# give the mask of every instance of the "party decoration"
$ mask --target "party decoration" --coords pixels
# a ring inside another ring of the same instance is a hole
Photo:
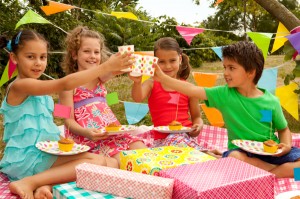
[[[192,74],[198,86],[205,87],[211,87],[215,86],[217,78],[217,74],[196,72],[193,72]]]
[[[119,18],[126,18],[134,20],[138,20],[138,17],[133,14],[134,13],[128,12],[111,12],[111,15],[116,17]]]
[[[294,180],[296,181],[300,181],[300,168],[294,168]]]
[[[216,6],[224,1],[225,0],[217,0],[217,2],[213,5]]]
[[[169,93],[171,99],[167,102],[170,104],[178,104],[180,96],[180,94],[179,93],[173,94],[174,93]]]
[[[212,47],[211,49],[216,53],[221,60],[223,60],[222,53],[222,47]]]
[[[70,118],[71,112],[71,107],[60,104],[55,104],[54,107],[53,115],[56,117],[63,118],[67,119]]]
[[[277,29],[276,38],[275,38],[271,53],[275,52],[277,50],[284,45],[284,43],[288,40],[284,37],[290,34],[289,32],[284,25],[283,25],[280,21]]]
[[[261,77],[259,81],[258,82],[258,87],[262,88],[267,90],[273,94],[275,94],[275,92],[277,81],[278,68],[277,67],[275,68],[264,69]]]
[[[300,32],[292,34],[286,36],[292,45],[299,54],[300,52]]]
[[[9,79],[14,77],[17,76],[18,72],[19,71],[15,70],[14,71],[11,76],[10,78],[9,76],[9,72],[8,74],[9,66],[9,62],[8,62],[5,68],[3,73],[2,74],[0,82],[0,87],[8,81]]]
[[[142,75],[142,83],[150,78],[152,76],[146,75]]]
[[[28,10],[26,14],[22,17],[16,25],[15,29],[16,29],[21,25],[31,23],[38,23],[47,24],[51,24],[51,22],[50,22],[33,11],[32,10]]]
[[[109,93],[106,95],[106,99],[107,103],[109,106],[114,104],[118,104],[119,102],[118,96],[117,92],[111,92],[113,93]]]
[[[297,120],[299,120],[298,105],[298,95],[294,92],[298,87],[299,86],[295,83],[291,83],[291,84],[277,88],[275,93],[277,94],[275,95],[279,98],[281,106]]]
[[[124,102],[125,111],[128,124],[134,124],[138,123],[141,119],[143,119],[148,112],[149,110],[148,104],[138,103],[128,102]]]
[[[200,28],[185,27],[183,26],[176,26],[176,28],[177,30],[190,46],[191,42],[195,35],[199,34],[200,33],[204,32],[204,29]]]
[[[70,5],[57,2],[51,1],[49,1],[49,5],[47,6],[41,6],[40,8],[42,9],[45,14],[49,16],[49,15],[54,14],[68,10],[73,8],[77,8],[74,6]]]
[[[8,66],[8,78],[10,79],[13,73],[16,69],[16,64],[11,61],[11,59],[9,59]]]
[[[221,113],[218,109],[214,108],[207,107],[205,104],[200,104],[200,105],[208,120],[212,126],[223,127],[224,125],[225,124]]]
[[[262,117],[260,121],[261,122],[271,122],[272,120],[272,111],[270,110],[260,110],[261,115],[262,113]]]
[[[273,34],[274,33],[263,33],[251,32],[247,32],[247,34],[253,41],[257,46],[260,50],[261,48],[264,58],[266,59],[268,52],[268,50],[271,38]]]

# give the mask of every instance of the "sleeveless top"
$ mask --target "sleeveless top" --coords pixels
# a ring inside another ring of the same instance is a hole
[[[5,96],[0,109],[0,113],[3,114],[4,133],[3,140],[6,144],[3,157],[0,163],[0,171],[8,175],[8,176],[11,181],[18,180],[44,171],[50,168],[58,157],[41,151],[35,147],[37,142],[50,140],[52,141],[59,140],[60,131],[53,121],[52,113],[54,108],[53,98],[49,96],[30,96],[23,102],[19,105],[15,106],[9,105],[6,101],[8,96]]]
[[[167,91],[163,88],[159,82],[154,81],[152,90],[148,100],[149,110],[152,118],[153,126],[166,126],[174,120],[181,122],[183,126],[188,126],[188,127],[192,125],[192,122],[188,119],[190,118],[189,111],[189,100],[188,96],[182,94],[176,91]],[[169,134],[153,131],[154,135],[154,139],[162,139],[166,138]],[[172,100],[172,96],[178,97],[180,100]],[[176,111],[177,113],[177,119],[176,116]]]

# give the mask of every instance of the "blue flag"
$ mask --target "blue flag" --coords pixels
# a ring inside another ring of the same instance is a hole
[[[223,60],[222,51],[222,47],[211,47],[211,48],[218,56],[221,60]]]
[[[275,93],[277,81],[278,68],[271,68],[269,69],[264,69],[262,75],[262,76],[258,82],[258,87],[261,88],[265,89],[272,93],[274,95]]]
[[[260,121],[261,122],[271,122],[272,120],[272,111],[270,110],[260,110],[261,115],[262,113],[262,117]]]
[[[141,119],[143,119],[148,112],[149,110],[148,104],[138,103],[128,102],[124,102],[125,112],[128,124],[134,124],[138,123]]]
[[[294,180],[296,181],[300,181],[300,168],[294,168]]]

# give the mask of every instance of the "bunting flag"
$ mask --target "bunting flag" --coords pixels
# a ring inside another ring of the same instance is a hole
[[[296,181],[300,181],[300,168],[294,168],[294,180]]]
[[[247,34],[253,41],[257,46],[260,50],[261,48],[264,57],[266,60],[267,54],[268,56],[268,51],[271,38],[273,34],[271,33],[263,33],[251,32],[247,32]]]
[[[15,64],[10,60],[12,59],[9,59],[8,66],[8,78],[9,80],[12,76],[12,75],[16,69],[16,64]]]
[[[40,7],[47,16],[68,10],[73,8],[77,8],[74,6],[70,5],[57,2],[51,1],[49,1],[49,5],[45,6],[42,6]]]
[[[288,84],[290,85],[280,87],[276,89],[276,96],[279,98],[281,106],[297,120],[299,120],[298,105],[298,95],[294,92],[298,87],[299,86],[295,83]]]
[[[124,102],[125,112],[128,124],[134,124],[138,123],[141,119],[143,119],[148,112],[149,110],[148,104],[137,103],[129,102]]]
[[[223,60],[222,51],[222,46],[220,47],[213,47],[211,48],[218,56],[221,60]]]
[[[71,107],[69,106],[67,106],[59,104],[55,104],[54,107],[53,115],[56,117],[63,118],[67,119],[70,118],[71,114]]]
[[[271,68],[267,69],[264,69],[261,77],[259,81],[258,82],[258,87],[268,90],[270,92],[275,95],[276,86],[277,82],[278,68]]]
[[[300,32],[292,34],[286,36],[292,45],[299,54],[300,52]]]
[[[205,104],[200,104],[201,107],[207,118],[209,122],[212,126],[223,127],[224,125],[224,121],[221,113],[218,109],[214,108],[207,107]]]
[[[284,43],[288,40],[284,37],[290,34],[289,32],[284,25],[283,25],[280,21],[277,29],[276,38],[275,38],[271,53],[275,52],[277,50],[284,45]]]
[[[173,94],[174,93],[169,93],[171,99],[166,103],[173,104],[178,104],[180,96],[180,94],[179,93]]]
[[[213,5],[216,6],[224,1],[225,0],[217,0],[217,2]]]
[[[180,26],[176,26],[176,28],[177,30],[190,46],[192,39],[193,41],[194,36],[200,33],[204,32],[204,29],[198,28],[188,27]]]
[[[16,29],[21,25],[31,23],[36,23],[49,24],[53,24],[47,20],[39,15],[33,11],[32,10],[28,10],[26,14],[22,17],[16,25],[15,29]]]
[[[261,115],[262,113],[262,117],[260,121],[261,122],[272,122],[272,111],[270,110],[260,110]]]
[[[118,94],[117,92],[111,92],[113,93],[109,93],[106,95],[106,99],[107,103],[109,106],[114,104],[118,104],[119,103]]]
[[[152,76],[146,75],[142,75],[142,83],[150,78]]]
[[[215,86],[217,78],[217,74],[207,73],[196,72],[192,72],[193,77],[196,82],[198,86],[203,87],[211,87]]]
[[[17,76],[18,72],[18,70],[14,70],[14,71],[11,76],[10,78],[9,77],[9,72],[8,74],[9,66],[9,62],[8,62],[2,74],[0,82],[0,87],[7,82],[12,78],[16,76]]]
[[[138,17],[133,14],[134,13],[128,12],[111,12],[111,15],[116,17],[119,18],[126,18],[134,20],[138,20]]]

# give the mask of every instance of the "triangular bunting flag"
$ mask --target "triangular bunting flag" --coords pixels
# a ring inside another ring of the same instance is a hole
[[[113,93],[109,93],[106,95],[106,99],[107,103],[109,106],[114,104],[118,104],[119,103],[118,94],[117,92],[111,92]]]
[[[141,119],[143,119],[148,112],[149,110],[148,104],[136,103],[128,102],[124,102],[125,111],[128,124],[134,124],[138,123]]]
[[[9,68],[8,70],[9,66],[9,62],[8,62],[2,74],[0,82],[0,87],[4,84],[10,79],[9,76],[8,72]],[[15,77],[16,75],[17,77],[18,71],[19,70],[14,70],[14,71],[11,76],[11,78]]]
[[[134,13],[128,12],[111,12],[111,16],[112,15],[118,18],[126,18],[134,20],[138,20],[138,17],[133,14]]]
[[[36,13],[31,10],[28,10],[26,14],[22,17],[16,25],[15,29],[16,29],[21,25],[31,23],[40,23],[53,24]]]
[[[217,2],[213,5],[216,6],[224,1],[225,0],[217,0]]]
[[[224,125],[224,121],[221,113],[218,109],[214,108],[207,107],[205,104],[200,104],[201,107],[207,118],[209,122],[212,126],[223,127]]]
[[[176,26],[176,28],[177,30],[190,46],[192,39],[193,41],[194,36],[200,33],[204,32],[204,29],[199,28],[187,27],[180,26]]]
[[[295,83],[288,84],[290,85],[280,87],[276,89],[276,96],[279,98],[281,106],[297,120],[299,120],[298,105],[298,95],[293,91],[296,90],[298,87],[299,86]]]
[[[8,70],[8,78],[10,79],[12,75],[16,69],[16,64],[15,64],[10,60],[12,59],[9,59]]]
[[[74,6],[70,5],[57,2],[51,1],[49,1],[49,5],[47,6],[42,6],[40,7],[44,12],[46,15],[49,15],[61,12],[74,8],[77,8]]]
[[[173,94],[174,93],[169,93],[170,97],[170,100],[166,103],[173,104],[178,104],[179,98],[180,98],[180,94],[179,93]]]
[[[253,41],[257,46],[260,50],[261,49],[264,57],[266,60],[267,54],[268,56],[268,51],[271,38],[273,33],[261,33],[251,32],[247,32],[247,34]]]
[[[142,83],[150,78],[151,76],[146,75],[142,75]]]
[[[292,45],[299,54],[300,52],[300,32],[292,34],[286,36]]]
[[[223,60],[222,53],[222,47],[212,47],[211,49],[216,53],[221,60]]]
[[[284,43],[288,40],[284,37],[290,34],[289,32],[284,25],[283,25],[280,21],[277,29],[276,38],[275,38],[271,53],[275,52],[277,50],[284,45]]]
[[[267,90],[273,94],[275,94],[276,87],[277,81],[278,68],[272,68],[268,69],[264,69],[261,77],[257,84],[258,86],[259,87]]]
[[[261,115],[262,113],[262,117],[260,121],[261,122],[271,122],[272,120],[272,111],[270,110],[260,110]]]
[[[192,74],[198,86],[203,87],[211,87],[215,86],[217,78],[217,74],[196,72],[192,72]]]
[[[55,104],[54,107],[53,115],[56,117],[63,118],[67,119],[70,118],[71,112],[71,107],[59,104]]]

